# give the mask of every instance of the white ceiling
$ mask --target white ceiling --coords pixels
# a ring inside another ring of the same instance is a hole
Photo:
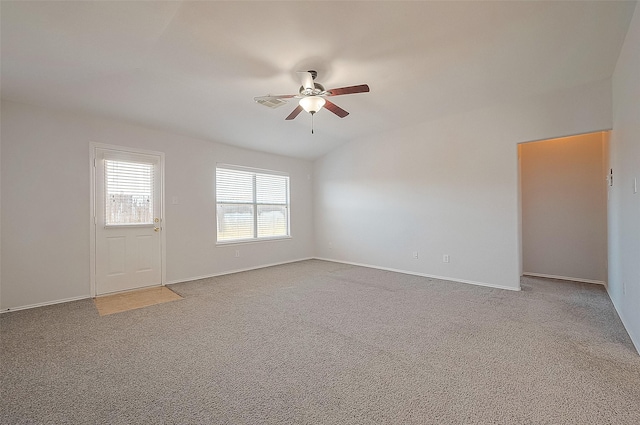
[[[20,102],[94,113],[205,139],[295,157],[313,159],[350,140],[433,119],[443,115],[534,94],[610,78],[636,3],[615,1],[505,2],[265,2],[1,2],[1,97]],[[299,86],[295,71],[317,69],[319,82],[330,88],[369,83],[371,93],[332,97],[333,102],[352,113],[343,120],[323,109],[315,117],[316,135],[310,135],[311,117],[303,112],[293,121],[283,120],[295,107],[295,101],[273,110],[252,101],[258,95],[296,93]]]

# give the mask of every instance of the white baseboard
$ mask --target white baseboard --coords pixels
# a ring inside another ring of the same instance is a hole
[[[604,281],[579,278],[551,275],[537,273],[523,272],[523,276],[528,276],[546,278],[554,279],[571,281],[587,283],[605,285],[606,287],[606,283]]]
[[[173,284],[186,282],[203,279],[220,276],[237,273],[254,270],[275,266],[287,264],[302,261],[314,259],[316,257],[307,257],[303,258],[274,263],[266,264],[247,268],[237,269],[222,272],[213,274],[199,276],[165,282],[165,285],[169,285]]]
[[[343,261],[328,258],[314,257],[306,257],[297,259],[239,269],[235,269],[217,273],[174,280],[165,282],[164,285],[168,285],[202,279],[203,279],[254,270],[308,260],[314,259],[371,268],[412,275],[469,284],[506,290],[519,291],[520,287],[516,288],[482,282],[459,279],[443,276],[439,276],[391,268],[381,267],[373,265]],[[34,304],[10,308],[0,311],[2,313],[39,307],[84,299],[93,298],[89,295],[64,299]]]
[[[239,269],[203,276],[176,280],[163,283],[166,285],[213,277],[236,273],[240,272],[254,270],[274,266],[286,264],[301,261],[313,259],[313,257],[308,257],[276,263],[267,264],[248,268]],[[4,313],[28,309],[63,303],[68,302],[92,298],[89,294],[85,296],[81,296],[33,304],[16,307],[7,308],[0,311],[0,313]]]
[[[80,296],[63,299],[33,304],[16,307],[8,308],[1,310],[0,313],[4,313],[22,310],[40,307],[75,301],[92,298],[89,294],[85,296]]]
[[[398,269],[383,267],[372,265],[339,260],[319,257],[315,257],[315,259],[358,266],[394,272],[430,278],[455,282],[487,287],[506,290],[517,291],[521,290],[519,283],[517,288],[494,284],[460,279],[450,277],[440,276],[416,272]]]

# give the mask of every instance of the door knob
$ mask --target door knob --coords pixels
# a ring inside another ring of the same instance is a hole
[[[159,232],[160,228],[158,227],[154,227],[154,231],[157,232]]]

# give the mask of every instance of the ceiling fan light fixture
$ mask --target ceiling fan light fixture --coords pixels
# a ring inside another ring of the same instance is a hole
[[[307,96],[300,99],[299,104],[305,111],[311,114],[314,114],[322,108],[326,102],[324,98],[319,96]]]

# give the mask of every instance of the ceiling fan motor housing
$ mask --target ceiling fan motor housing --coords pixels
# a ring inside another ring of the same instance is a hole
[[[303,86],[300,86],[299,92],[301,95],[310,96],[320,95],[326,91],[323,85],[319,83],[314,82],[314,89],[312,90],[308,89]]]
[[[311,76],[314,81],[314,89],[309,89],[301,86],[299,90],[299,94],[305,96],[314,96],[324,94],[326,91],[323,85],[319,84],[315,80],[317,76],[317,71],[313,70],[309,70],[308,72]]]

